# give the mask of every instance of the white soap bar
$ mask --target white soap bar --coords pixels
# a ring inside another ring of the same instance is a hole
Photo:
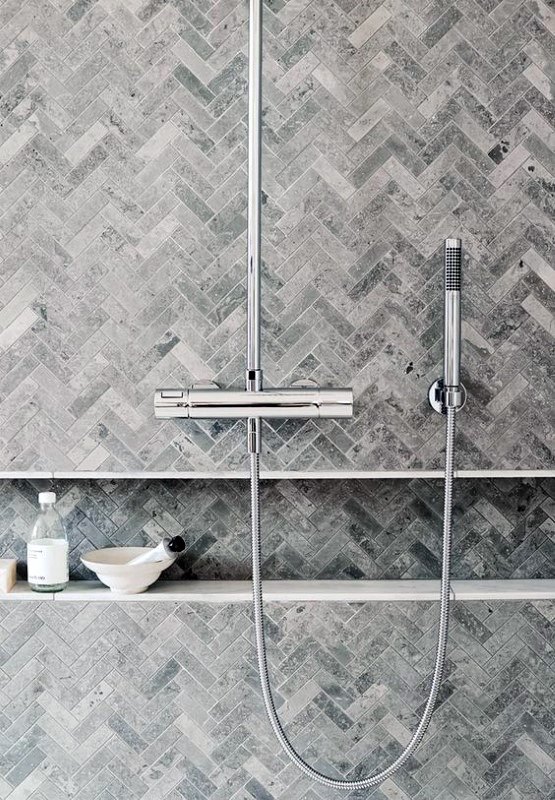
[[[0,593],[9,593],[16,583],[16,571],[17,559],[0,559]]]

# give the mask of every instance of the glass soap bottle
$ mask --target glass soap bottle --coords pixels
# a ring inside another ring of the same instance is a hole
[[[63,522],[55,507],[56,497],[55,492],[41,492],[38,497],[40,509],[31,534],[27,547],[28,582],[31,589],[38,592],[58,592],[65,588],[69,579],[68,556],[68,541]]]

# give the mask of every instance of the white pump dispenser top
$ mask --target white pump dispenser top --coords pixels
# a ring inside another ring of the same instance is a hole
[[[39,492],[38,498],[39,504],[56,504],[56,492],[46,491],[48,492]]]

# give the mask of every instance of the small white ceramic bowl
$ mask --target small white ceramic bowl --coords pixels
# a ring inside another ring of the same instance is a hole
[[[152,548],[136,547],[114,547],[90,551],[81,556],[81,561],[87,568],[96,573],[99,580],[110,588],[112,592],[120,594],[129,594],[142,593],[157,580],[162,572],[174,563],[174,559],[129,566],[128,561]]]

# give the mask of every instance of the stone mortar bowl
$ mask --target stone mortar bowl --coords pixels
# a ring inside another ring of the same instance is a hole
[[[171,559],[137,565],[128,565],[129,561],[142,553],[151,549],[142,547],[113,547],[90,551],[81,556],[82,563],[90,570],[96,573],[99,580],[110,588],[112,592],[120,594],[136,594],[144,592],[159,578],[161,573],[175,562]]]

